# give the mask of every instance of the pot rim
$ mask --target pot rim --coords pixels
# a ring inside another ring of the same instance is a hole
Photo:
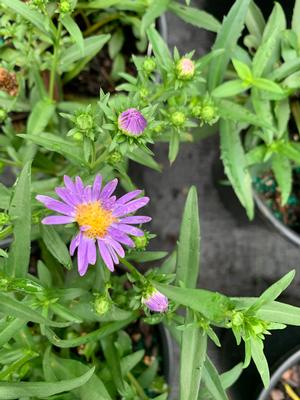
[[[286,238],[291,242],[298,246],[300,246],[300,235],[296,233],[296,232],[289,228],[280,221],[277,219],[275,217],[269,208],[260,197],[256,191],[254,189],[253,193],[253,197],[257,207],[265,219],[267,219],[269,223],[273,225],[273,227],[277,230]]]
[[[257,400],[267,400],[268,396],[273,388],[275,387],[283,373],[289,368],[296,364],[296,363],[300,361],[300,349],[298,346],[297,349],[292,355],[286,358],[283,362],[280,367],[278,367],[272,375],[270,380],[270,384],[268,388],[263,389],[259,396]]]

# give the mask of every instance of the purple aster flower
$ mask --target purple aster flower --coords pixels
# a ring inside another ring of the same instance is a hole
[[[118,199],[112,195],[119,181],[115,179],[109,182],[101,189],[102,183],[102,177],[97,175],[92,186],[91,185],[85,186],[79,176],[77,176],[74,183],[68,176],[64,176],[65,187],[56,188],[56,194],[60,197],[62,201],[54,199],[48,196],[38,195],[37,200],[41,202],[49,209],[57,212],[63,215],[55,215],[46,217],[42,221],[43,224],[66,224],[76,222],[79,228],[79,232],[72,240],[70,244],[70,253],[72,257],[77,248],[78,268],[79,273],[82,277],[86,272],[89,264],[95,265],[97,255],[96,246],[97,244],[101,256],[108,269],[114,271],[114,265],[119,263],[119,257],[123,258],[125,254],[122,244],[134,248],[134,243],[130,236],[143,236],[145,232],[131,225],[149,222],[151,218],[147,216],[136,216],[128,215],[136,211],[150,202],[148,197],[136,198],[143,191],[137,190],[127,193]]]
[[[156,289],[154,287],[151,291],[142,298],[142,302],[152,311],[157,312],[165,312],[168,308],[168,298]]]
[[[119,129],[123,131],[124,133],[128,135],[137,137],[141,135],[144,131],[147,125],[147,121],[144,117],[140,111],[135,108],[131,108],[125,111],[124,111],[119,115],[118,119],[118,123]]]

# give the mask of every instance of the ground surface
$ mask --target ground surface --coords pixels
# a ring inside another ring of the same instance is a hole
[[[220,291],[227,295],[238,296],[255,296],[293,267],[299,272],[293,284],[287,291],[289,301],[300,306],[300,249],[290,243],[265,222],[257,213],[253,222],[248,221],[230,188],[221,188],[217,181],[222,178],[218,151],[219,145],[218,137],[216,136],[196,144],[185,144],[181,146],[179,157],[170,169],[167,158],[167,146],[160,144],[155,145],[156,158],[165,167],[162,174],[145,168],[141,179],[151,200],[148,212],[153,218],[151,230],[159,235],[153,246],[158,249],[172,249],[176,241],[187,190],[192,185],[196,186],[199,194],[201,225],[201,275],[199,279],[199,287]],[[171,48],[176,45],[182,53],[196,49],[198,55],[203,54],[210,46],[214,36],[180,22],[178,18],[168,15],[169,44]],[[222,368],[223,354],[216,353],[214,357]],[[194,5],[201,7],[202,1],[195,1]]]

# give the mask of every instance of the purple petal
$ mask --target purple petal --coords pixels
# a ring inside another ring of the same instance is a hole
[[[116,188],[116,187],[118,183],[118,179],[114,179],[105,185],[100,195],[100,200],[104,200],[109,198]]]
[[[66,216],[47,216],[49,217],[45,217],[42,221],[42,223],[47,225],[56,224],[68,224],[73,222],[76,220],[72,217]]]
[[[47,196],[39,195],[35,197],[37,198],[36,199],[44,204],[48,209],[70,216],[74,216],[74,208],[64,203]]]
[[[75,185],[77,193],[81,195],[84,189],[84,186],[82,180],[79,176],[76,176],[75,181]]]
[[[97,240],[100,254],[104,262],[110,271],[114,271],[114,266],[112,258],[103,240]]]
[[[121,258],[124,258],[125,256],[125,252],[121,245],[115,240],[111,238],[107,237],[105,240],[116,252]]]
[[[92,192],[92,201],[95,201],[99,199],[100,192],[102,183],[102,179],[101,175],[96,175],[93,185]]]
[[[132,191],[126,194],[121,197],[116,201],[116,205],[122,205],[136,197],[142,193],[142,190],[134,190],[136,191]]]
[[[71,240],[70,247],[69,252],[70,250],[70,255],[73,256],[75,252],[75,251],[78,246],[80,242],[80,233],[78,234]]]
[[[135,236],[144,236],[144,232],[141,230],[135,227],[128,225],[118,223],[116,224],[112,224],[112,227],[128,234]]]
[[[85,187],[83,191],[83,201],[87,203],[90,203],[92,198],[92,187],[89,185]]]
[[[73,192],[71,193],[68,189],[60,187],[57,187],[55,190],[56,194],[66,203],[72,206],[76,206],[80,202],[77,196]]]
[[[135,245],[132,239],[125,234],[125,233],[111,227],[108,230],[109,235],[116,241],[128,246],[129,247],[135,247]]]
[[[87,239],[82,235],[81,234],[80,239],[77,255],[78,269],[79,275],[82,276],[85,274],[88,268],[89,263],[88,262],[88,256],[87,252],[88,246],[88,239]]]
[[[119,259],[113,248],[109,245],[107,245],[107,249],[108,249],[111,256],[113,260],[114,264],[119,264]]]
[[[76,190],[75,186],[72,180],[69,176],[65,175],[64,176],[64,182],[67,189],[71,192],[75,192]]]
[[[119,206],[113,211],[113,215],[117,217],[120,217],[130,213],[134,212],[140,208],[145,206],[149,201],[150,199],[147,197],[143,197],[132,201],[124,205]]]
[[[119,220],[119,222],[127,224],[139,224],[146,223],[152,220],[152,218],[147,216],[128,216],[130,217],[126,217]]]
[[[95,265],[94,264],[96,263],[96,248],[95,241],[94,239],[90,239],[88,242],[87,255],[89,264]]]

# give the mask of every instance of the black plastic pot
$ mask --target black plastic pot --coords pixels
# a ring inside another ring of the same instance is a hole
[[[264,218],[265,219],[282,235],[287,239],[295,244],[295,245],[300,246],[300,235],[296,233],[296,232],[289,228],[275,217],[270,209],[259,196],[254,190],[253,195],[254,199],[257,207],[260,212]]]
[[[279,381],[283,373],[290,368],[299,363],[300,363],[300,350],[299,348],[289,356],[286,359],[282,361],[281,365],[277,368],[271,377],[270,387],[268,389],[264,389],[261,393],[258,398],[258,400],[268,400],[272,389],[274,389]]]

